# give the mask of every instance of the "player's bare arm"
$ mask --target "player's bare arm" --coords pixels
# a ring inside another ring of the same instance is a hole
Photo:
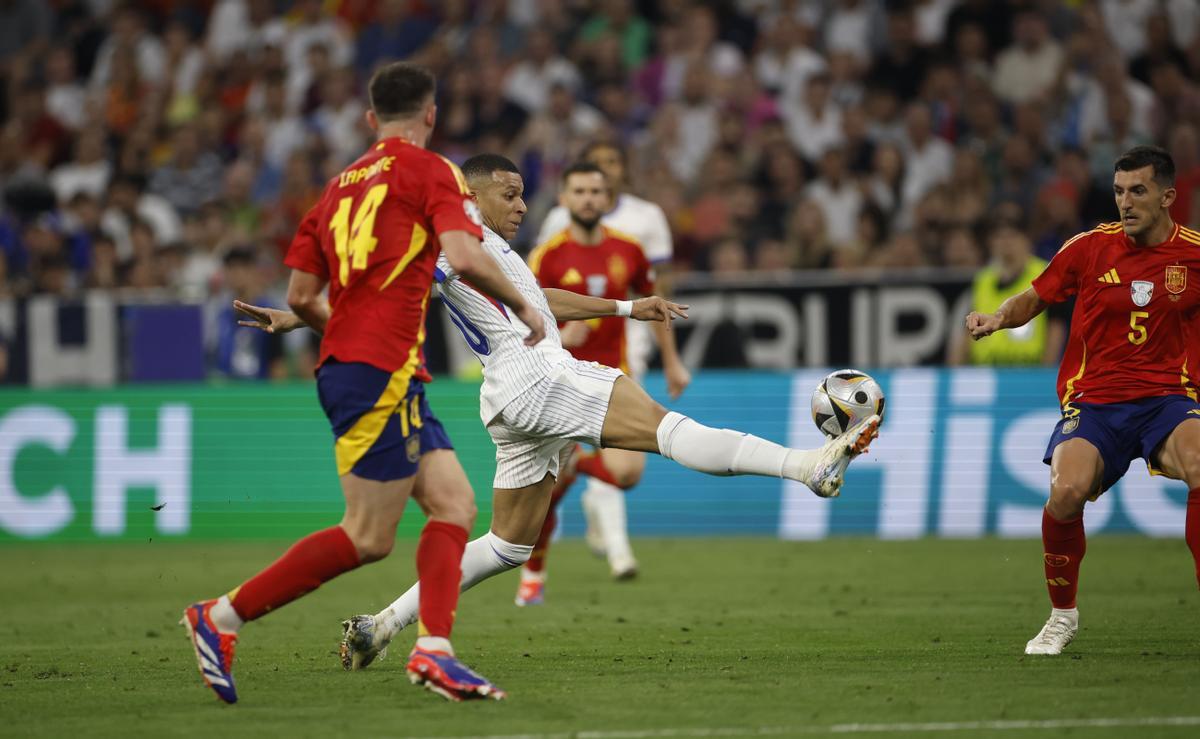
[[[483,251],[477,238],[465,231],[450,231],[440,235],[440,243],[443,252],[453,269],[469,281],[479,290],[486,295],[500,301],[513,310],[515,316],[531,330],[525,341],[526,346],[534,346],[545,338],[545,327],[541,316],[536,309],[526,301],[503,273],[493,258]]]
[[[618,308],[619,301],[580,294],[556,288],[544,288],[544,292],[550,309],[555,318],[561,321],[571,321],[620,315]],[[672,302],[658,296],[648,296],[632,301],[630,317],[640,321],[661,322],[668,322],[678,317],[686,319],[689,306]]]
[[[302,270],[293,269],[287,293],[287,301],[293,312],[304,324],[323,335],[330,316],[330,307],[324,293],[327,280],[319,276]]]
[[[977,340],[1002,329],[1009,329],[1023,326],[1043,311],[1048,306],[1038,295],[1035,289],[1031,287],[1019,294],[1009,298],[1002,303],[995,313],[987,313],[971,312],[966,318],[966,327],[972,339]]]

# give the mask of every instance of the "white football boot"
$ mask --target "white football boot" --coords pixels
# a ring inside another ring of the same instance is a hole
[[[1025,655],[1059,655],[1073,639],[1077,632],[1079,624],[1078,609],[1059,609],[1055,608],[1038,634],[1026,644]]]
[[[871,443],[878,435],[878,428],[881,420],[879,415],[872,415],[843,433],[826,442],[820,450],[820,458],[814,466],[809,479],[803,482],[818,496],[827,498],[838,497],[844,480],[843,474],[853,458],[867,451]]]
[[[387,647],[390,640],[381,640],[376,638],[376,624],[374,615],[358,615],[342,622],[344,634],[339,649],[340,662],[347,671],[364,669],[376,659],[383,659],[386,655]]]

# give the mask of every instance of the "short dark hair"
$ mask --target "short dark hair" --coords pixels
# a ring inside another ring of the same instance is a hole
[[[385,120],[409,117],[419,112],[426,100],[434,94],[436,83],[435,77],[431,71],[422,66],[406,62],[395,62],[382,67],[372,76],[369,85],[369,95],[371,107],[378,118]]]
[[[1176,171],[1172,157],[1165,149],[1155,146],[1136,146],[1126,151],[1115,163],[1113,172],[1126,172],[1138,170],[1148,166],[1152,167],[1152,177],[1155,182],[1164,188],[1174,186]]]
[[[485,153],[471,157],[464,162],[461,168],[463,175],[468,181],[483,178],[490,178],[493,173],[498,171],[514,173],[520,175],[520,171],[516,164],[506,157],[492,153]]]
[[[579,161],[567,167],[563,172],[561,178],[562,183],[565,184],[571,175],[578,174],[590,174],[595,173],[603,176],[603,170],[597,165],[593,163],[585,161]]]

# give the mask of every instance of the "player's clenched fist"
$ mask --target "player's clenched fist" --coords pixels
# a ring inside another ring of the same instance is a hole
[[[971,312],[966,318],[966,327],[973,340],[977,340],[990,335],[1001,328],[1002,328],[999,317],[994,314],[985,314],[977,312]]]

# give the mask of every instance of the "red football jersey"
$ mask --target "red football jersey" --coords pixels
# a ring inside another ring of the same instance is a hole
[[[1076,295],[1071,327],[1058,378],[1058,394],[1061,402],[1113,403],[1174,394],[1196,395],[1195,385],[1189,375],[1199,369],[1188,364],[1189,353],[1197,354],[1189,339],[1195,335],[1195,323],[1200,317],[1200,233],[1176,225],[1170,238],[1159,245],[1139,247],[1127,238],[1119,223],[1108,223],[1068,240],[1032,286],[1043,301],[1055,304]]]
[[[635,238],[602,226],[604,239],[597,245],[582,245],[571,238],[567,229],[532,251],[529,260],[531,268],[543,288],[559,288],[581,294],[620,300],[629,299],[631,290],[639,296],[653,293],[654,282],[653,271],[640,245]],[[591,331],[584,344],[569,350],[575,358],[625,370],[625,318],[613,316],[588,320]]]
[[[344,362],[363,362],[392,373],[421,359],[425,316],[439,246],[437,236],[448,231],[464,231],[482,238],[480,216],[457,166],[442,157],[396,137],[380,141],[327,185],[320,200],[305,216],[284,260],[288,266],[328,279],[331,316],[322,339],[319,364],[332,357]],[[427,378],[422,368],[417,376]]]

